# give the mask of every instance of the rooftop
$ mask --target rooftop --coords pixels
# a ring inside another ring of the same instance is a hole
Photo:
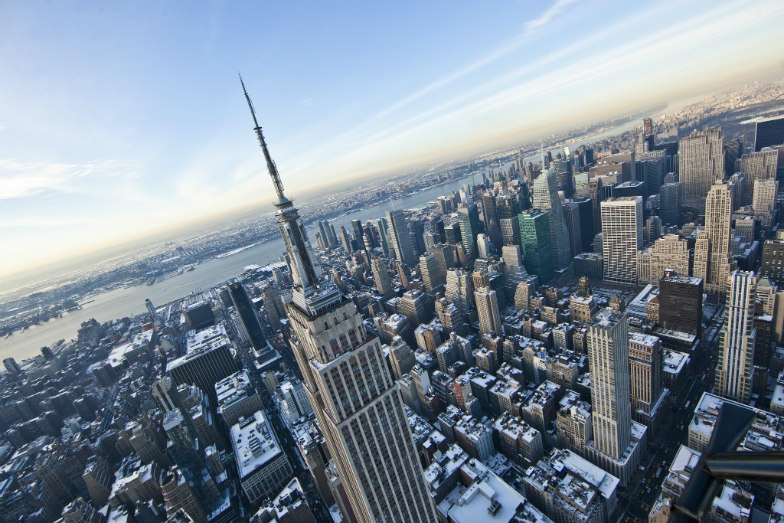
[[[256,411],[252,417],[240,418],[239,422],[231,427],[230,433],[239,475],[242,480],[281,454],[282,450],[274,433],[263,411]]]

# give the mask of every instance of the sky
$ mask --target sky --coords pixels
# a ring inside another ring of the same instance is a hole
[[[408,169],[539,136],[557,129],[606,118],[681,96],[704,92],[724,83],[752,80],[763,71],[784,74],[784,3],[777,1],[603,2],[584,0],[481,2],[365,2],[361,1],[307,2],[205,1],[66,2],[30,0],[0,3],[0,286],[3,277],[168,227],[257,203],[273,202],[274,193],[263,164],[237,76],[242,74],[289,195],[332,183]]]

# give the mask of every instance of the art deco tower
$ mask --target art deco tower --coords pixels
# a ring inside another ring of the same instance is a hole
[[[285,197],[277,169],[270,156],[249,97],[245,91],[258,139],[277,193],[276,216],[289,255],[294,286],[293,299],[287,308],[293,332],[292,348],[303,376],[307,395],[338,471],[352,514],[343,515],[350,521],[361,522],[437,521],[436,514],[424,483],[424,478],[404,411],[400,390],[389,374],[379,340],[367,332],[353,302],[343,296],[333,284],[323,277],[295,208],[290,200]]]

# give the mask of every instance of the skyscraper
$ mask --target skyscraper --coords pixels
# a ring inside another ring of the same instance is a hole
[[[526,270],[538,276],[543,283],[549,281],[552,275],[552,263],[549,221],[549,214],[537,209],[525,211],[519,215],[520,241],[524,256]]]
[[[726,301],[727,308],[724,325],[721,332],[720,345],[716,371],[716,393],[746,403],[751,399],[753,376],[754,347],[756,335],[753,322],[753,304],[755,296],[756,277],[753,272],[734,271],[730,277],[729,290]]]
[[[412,267],[416,264],[416,257],[414,248],[409,230],[407,218],[402,210],[387,211],[387,219],[389,223],[389,233],[392,247],[398,260],[405,265]]]
[[[629,340],[629,356],[631,393],[630,397],[635,419],[648,425],[662,391],[661,383],[662,373],[662,355],[659,337],[638,333],[631,333]]]
[[[705,231],[709,244],[710,252],[705,287],[708,292],[723,294],[726,290],[729,274],[732,269],[731,241],[732,196],[726,183],[721,182],[713,185],[710,190],[706,199],[705,212]],[[704,277],[700,275],[695,272],[695,276]]]
[[[724,179],[724,162],[723,137],[720,129],[694,130],[690,135],[681,139],[679,143],[679,178],[684,187],[684,205],[697,209],[701,208],[712,185],[715,181]]]
[[[558,189],[558,176],[553,168],[544,170],[535,180],[533,184],[533,207],[549,213],[549,221],[550,241],[552,253],[552,262],[556,268],[561,268],[568,266],[571,261],[571,255],[569,237],[569,232],[567,228]]]
[[[773,213],[775,209],[778,186],[778,181],[774,179],[755,179],[753,183],[753,192],[752,207],[754,215],[759,217],[763,224],[770,224]]]
[[[446,299],[455,304],[462,314],[466,314],[473,309],[473,282],[470,274],[460,269],[447,271],[445,294]]]
[[[259,141],[278,196],[276,216],[291,261],[293,286],[293,299],[288,308],[293,333],[292,348],[303,376],[307,396],[326,441],[349,502],[351,514],[344,514],[347,520],[359,522],[378,521],[437,521],[435,510],[426,488],[422,470],[403,408],[401,392],[391,377],[378,338],[367,332],[353,302],[342,295],[334,285],[322,276],[321,270],[312,252],[296,209],[286,197],[275,165],[271,159],[249,97],[245,91]],[[404,230],[398,229],[398,236],[405,237]]]
[[[420,258],[420,272],[425,287],[428,292],[438,291],[446,284],[446,275],[441,264],[436,256],[430,252],[425,252]]]
[[[479,322],[480,330],[482,334],[490,334],[494,336],[500,336],[503,334],[502,323],[502,318],[500,313],[497,295],[495,291],[485,287],[476,290],[474,294]]]
[[[371,267],[376,288],[381,295],[386,299],[391,297],[394,293],[394,288],[388,273],[387,264],[380,258],[376,257],[371,259]]]
[[[759,151],[765,147],[784,143],[784,117],[778,116],[755,122],[755,136],[754,143],[755,151]]]
[[[631,418],[628,337],[628,320],[626,316],[606,307],[597,313],[589,325],[588,338],[588,353],[591,377],[591,398],[594,434],[594,439],[597,450],[617,460],[622,456],[631,439]]]
[[[233,304],[240,318],[242,326],[253,348],[257,352],[262,352],[267,350],[267,343],[263,333],[253,305],[248,296],[241,282],[233,282],[228,285],[229,293]],[[273,326],[273,328],[277,328],[279,324]]]
[[[680,225],[680,216],[682,201],[682,184],[677,182],[663,184],[659,190],[660,198],[660,216],[665,224]]]
[[[477,258],[478,252],[476,242],[476,237],[480,230],[480,225],[478,211],[475,204],[470,204],[466,207],[460,207],[458,210],[458,216],[461,234],[461,240],[467,257],[472,260]]]
[[[570,250],[573,255],[579,254],[582,250],[583,241],[581,227],[581,215],[579,202],[569,201],[562,204],[563,212],[569,236]]]
[[[601,202],[602,248],[604,263],[603,278],[608,281],[637,284],[637,265],[638,251],[643,245],[643,221],[642,198],[638,196],[617,198]]]

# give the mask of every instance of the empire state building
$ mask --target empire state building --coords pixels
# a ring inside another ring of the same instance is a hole
[[[295,207],[285,196],[277,169],[271,158],[251,101],[243,85],[258,139],[277,194],[276,217],[289,255],[293,285],[293,301],[287,306],[293,334],[292,348],[304,379],[306,392],[345,490],[353,514],[343,515],[353,522],[437,522],[435,509],[427,491],[410,430],[403,410],[401,392],[388,371],[378,339],[366,331],[354,304],[323,276]]]

